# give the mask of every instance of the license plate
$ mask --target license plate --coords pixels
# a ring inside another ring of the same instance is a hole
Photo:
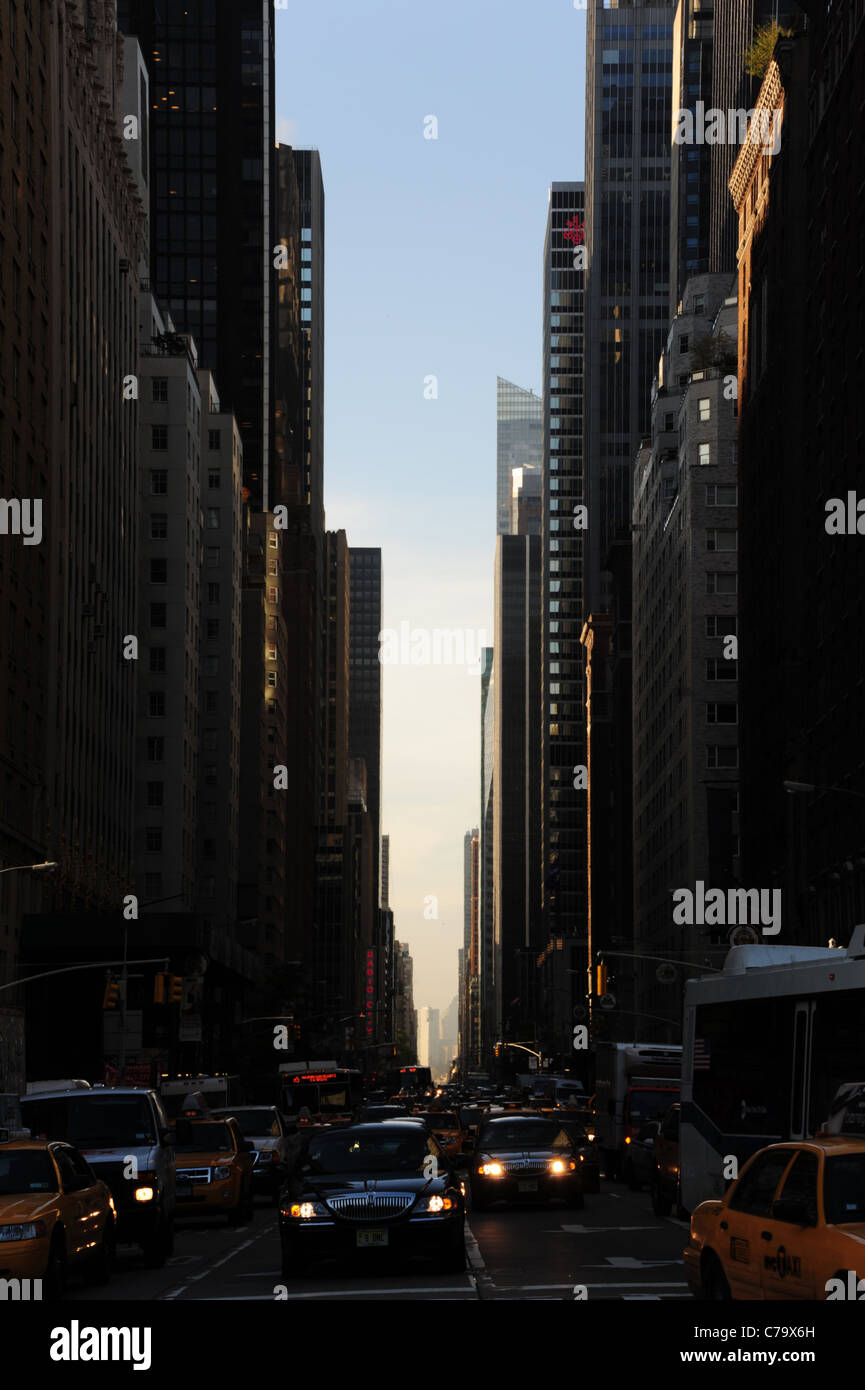
[[[356,1234],[357,1246],[361,1248],[374,1248],[387,1247],[389,1240],[389,1235],[388,1230],[378,1229],[358,1231]]]
[[[191,1182],[184,1182],[176,1183],[176,1196],[177,1200],[182,1200],[191,1199],[193,1195],[193,1186]]]
[[[518,1180],[518,1190],[521,1192],[538,1192],[538,1184],[537,1180]]]

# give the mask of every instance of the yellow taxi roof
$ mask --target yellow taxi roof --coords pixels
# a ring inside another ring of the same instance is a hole
[[[834,1155],[852,1153],[865,1153],[865,1139],[860,1139],[853,1136],[837,1135],[819,1135],[805,1140],[787,1140],[766,1147],[772,1149],[807,1148],[815,1151]]]

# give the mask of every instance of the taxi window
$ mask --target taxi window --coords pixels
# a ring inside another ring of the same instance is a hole
[[[761,1216],[769,1216],[777,1185],[794,1151],[789,1149],[767,1151],[756,1157],[737,1183],[728,1204],[730,1209]]]
[[[48,1152],[30,1149],[16,1150],[4,1149],[0,1154],[0,1196],[17,1196],[31,1192],[55,1193],[58,1189],[57,1179]]]
[[[68,1191],[75,1185],[76,1172],[70,1158],[68,1150],[61,1148],[55,1148],[54,1157],[60,1176],[63,1190]]]
[[[809,1223],[816,1224],[818,1208],[817,1200],[819,1161],[816,1154],[804,1150],[799,1152],[783,1184],[778,1196],[786,1200],[793,1200],[804,1204]]]
[[[857,1152],[827,1157],[825,1164],[824,1193],[825,1221],[829,1224],[862,1223],[865,1219],[865,1153]]]

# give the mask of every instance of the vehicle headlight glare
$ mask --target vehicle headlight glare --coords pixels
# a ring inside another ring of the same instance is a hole
[[[566,1172],[566,1166],[563,1160],[559,1159],[552,1160],[550,1167],[550,1171],[556,1174],[560,1174]]]
[[[498,1162],[489,1162],[480,1165],[478,1170],[481,1175],[489,1177],[501,1177],[504,1173],[504,1169],[502,1164]]]
[[[153,1200],[155,1193],[154,1187],[149,1186],[142,1186],[135,1189],[135,1201],[145,1203]]]

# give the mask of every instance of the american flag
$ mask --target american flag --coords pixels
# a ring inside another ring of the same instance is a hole
[[[694,1071],[705,1071],[710,1069],[710,1053],[709,1046],[703,1038],[695,1037],[694,1044]]]

